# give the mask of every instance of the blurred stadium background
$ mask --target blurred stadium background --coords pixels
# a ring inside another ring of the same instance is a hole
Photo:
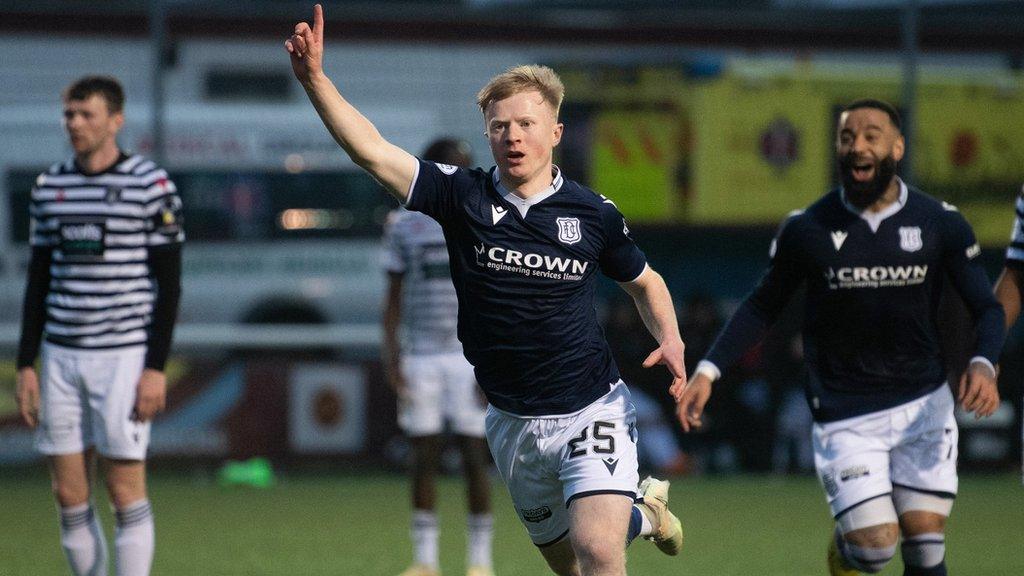
[[[297,20],[309,18],[311,2],[21,0],[0,5],[0,323],[0,574],[55,574],[64,570],[43,466],[14,410],[14,355],[27,257],[27,197],[35,175],[69,153],[60,124],[60,90],[80,74],[109,72],[124,81],[128,97],[122,145],[165,163],[185,198],[187,235],[183,300],[172,363],[168,411],[155,422],[151,453],[159,548],[153,574],[390,574],[408,564],[408,508],[403,469],[406,447],[394,422],[394,398],[384,383],[378,361],[384,276],[378,263],[381,223],[395,204],[339,152],[293,78],[281,43]],[[677,300],[689,365],[694,366],[721,322],[759,277],[775,227],[786,213],[807,204],[835,183],[831,145],[838,106],[867,95],[893,100],[909,120],[910,152],[902,174],[925,191],[959,206],[977,231],[992,278],[998,271],[1013,219],[1013,200],[1024,180],[1024,2],[1017,0],[418,0],[327,1],[327,70],[344,94],[395,143],[417,153],[437,135],[467,139],[479,165],[491,166],[473,96],[491,75],[520,62],[552,65],[566,81],[565,138],[556,154],[566,173],[614,199]],[[631,555],[631,572],[792,575],[821,573],[829,517],[806,456],[809,417],[799,394],[803,369],[796,305],[774,334],[730,374],[710,406],[710,425],[699,436],[666,438],[687,456],[668,465],[653,454],[646,466],[680,474],[673,487],[690,534],[690,555],[674,564],[644,549]],[[955,573],[999,576],[1024,573],[1024,491],[1021,485],[1022,330],[1011,333],[1002,363],[1003,408],[989,420],[962,419],[962,495],[951,522],[950,563]],[[626,381],[655,398],[652,415],[671,416],[662,373],[637,370],[649,344],[623,296],[610,282],[602,287],[600,308]],[[543,574],[502,490],[498,490],[497,574]],[[460,484],[453,478],[444,484],[442,566],[450,574],[462,569]],[[965,313],[954,296],[947,303],[947,333],[964,334]],[[951,372],[964,362],[963,339],[949,338]]]

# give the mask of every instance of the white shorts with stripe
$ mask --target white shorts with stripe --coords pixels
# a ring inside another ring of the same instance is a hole
[[[407,394],[399,402],[398,425],[409,437],[428,436],[443,433],[446,420],[454,434],[480,438],[484,437],[484,420],[487,403],[478,387],[472,366],[460,352],[433,354],[409,354],[402,357],[402,371],[407,387]]]
[[[94,446],[100,455],[112,459],[144,460],[149,442],[150,424],[132,420],[136,396],[136,388],[144,367],[146,346],[137,346],[108,350],[88,350],[68,348],[44,342],[41,351],[40,393],[40,420],[35,435],[35,445],[40,452],[47,455],[76,454]]]
[[[636,441],[636,415],[627,386],[621,380],[612,385],[611,391],[575,414],[539,417],[520,417],[490,407],[486,415],[487,439],[499,473],[508,489],[519,516],[534,543],[542,547],[559,541],[567,534],[569,525],[568,507],[575,498],[597,494],[620,494],[634,500],[639,480]]]
[[[866,501],[892,493],[895,486],[952,499],[958,490],[957,459],[958,430],[953,410],[955,404],[949,386],[943,385],[932,393],[897,407],[852,418],[813,426],[813,440],[817,473],[826,493],[833,516],[837,518],[846,511]]]

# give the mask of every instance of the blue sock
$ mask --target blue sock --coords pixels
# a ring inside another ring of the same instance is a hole
[[[928,568],[906,565],[903,575],[905,576],[947,576],[947,571],[944,561],[936,565]]]
[[[627,546],[640,534],[642,526],[642,511],[637,507],[633,505],[626,539],[626,544]]]

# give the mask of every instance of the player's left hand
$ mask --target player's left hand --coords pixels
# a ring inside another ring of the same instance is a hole
[[[685,347],[682,341],[678,339],[667,339],[643,361],[643,368],[650,368],[659,364],[666,366],[673,378],[669,391],[674,396],[678,395],[677,390],[681,391],[686,386],[687,378],[684,360],[684,351]]]
[[[147,422],[164,410],[166,398],[166,377],[163,372],[153,369],[147,368],[143,372],[137,385],[137,391],[133,419],[140,422]]]
[[[966,411],[974,413],[976,418],[989,417],[998,408],[1000,401],[997,385],[997,376],[988,365],[980,362],[973,362],[962,376],[958,387],[957,400]]]
[[[681,394],[676,400],[676,409],[679,422],[684,432],[688,433],[703,426],[702,416],[706,405],[711,396],[712,380],[706,373],[698,371],[691,382],[683,388]]]

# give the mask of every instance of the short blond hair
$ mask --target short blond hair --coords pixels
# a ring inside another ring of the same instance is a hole
[[[486,109],[491,103],[502,100],[519,93],[536,90],[540,93],[544,101],[551,105],[557,118],[564,95],[564,85],[556,72],[547,66],[535,65],[518,65],[510,68],[503,73],[494,77],[478,92],[477,103],[482,112],[486,113]]]

